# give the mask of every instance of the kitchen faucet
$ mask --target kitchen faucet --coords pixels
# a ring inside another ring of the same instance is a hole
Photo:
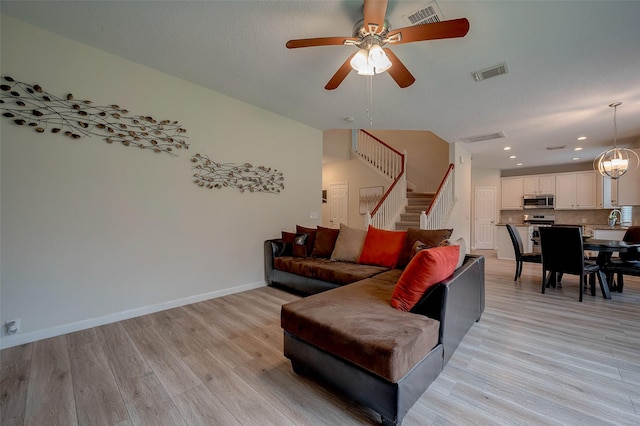
[[[609,217],[609,226],[614,227],[616,222],[616,220],[620,221],[621,211],[618,209],[614,209],[610,212]]]

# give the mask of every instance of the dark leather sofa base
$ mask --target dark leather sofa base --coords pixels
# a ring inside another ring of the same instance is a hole
[[[293,370],[298,374],[311,376],[332,388],[336,388],[352,399],[366,406],[374,408],[381,416],[382,425],[399,425],[406,414],[427,388],[439,375],[443,367],[443,348],[441,344],[437,345],[402,378],[395,384],[385,379],[303,341],[285,331],[284,336],[284,355],[291,360]]]

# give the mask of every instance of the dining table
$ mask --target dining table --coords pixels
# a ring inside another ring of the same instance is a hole
[[[633,243],[620,240],[597,239],[591,238],[584,238],[583,245],[584,250],[597,251],[598,254],[596,262],[605,273],[607,281],[603,287],[604,297],[610,300],[611,296],[610,291],[617,291],[622,292],[621,288],[619,289],[614,285],[608,282],[607,266],[614,252],[636,252],[640,251],[640,243]]]

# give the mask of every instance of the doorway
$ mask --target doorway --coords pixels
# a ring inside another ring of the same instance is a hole
[[[474,249],[494,249],[495,222],[495,217],[496,211],[495,207],[496,187],[475,187],[475,202],[474,207],[475,213],[474,232],[475,236],[474,241]]]
[[[332,228],[338,229],[341,222],[348,226],[348,202],[349,198],[348,189],[348,182],[339,182],[337,183],[333,183],[329,185],[330,222],[329,225]]]

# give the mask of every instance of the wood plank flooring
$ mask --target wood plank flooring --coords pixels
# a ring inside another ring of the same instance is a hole
[[[377,414],[327,390],[310,379],[295,375],[282,353],[282,332],[279,325],[280,305],[300,297],[279,289],[265,287],[3,350],[0,354],[0,423],[4,425],[373,425],[379,422]],[[525,264],[520,282],[513,282],[514,261],[497,260],[492,251],[482,251],[486,258],[486,309],[481,321],[474,325],[442,373],[405,417],[404,425],[640,425],[640,278],[626,277],[624,294],[614,293],[611,300],[585,295],[583,304],[578,302],[578,278],[565,275],[562,288],[540,293],[541,265]]]

